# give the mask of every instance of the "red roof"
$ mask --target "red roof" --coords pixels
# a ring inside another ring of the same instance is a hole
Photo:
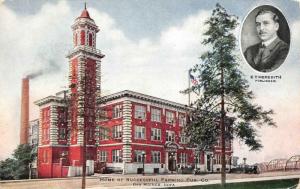
[[[86,7],[86,3],[85,2],[84,9],[81,14],[80,17],[77,18],[86,18],[91,19],[88,12]]]
[[[79,18],[87,18],[91,19],[87,10],[85,9],[84,9],[81,14]]]

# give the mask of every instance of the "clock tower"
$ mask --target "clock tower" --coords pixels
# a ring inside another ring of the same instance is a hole
[[[69,162],[71,166],[82,166],[84,161],[89,160],[96,160],[96,142],[94,137],[96,128],[96,99],[100,97],[101,83],[101,59],[105,56],[96,47],[96,36],[99,31],[99,29],[95,22],[90,16],[85,5],[85,7],[80,16],[75,21],[71,28],[73,32],[73,49],[68,53],[67,57],[69,60],[69,87],[70,91],[69,118],[68,122],[69,134],[68,140],[69,148]]]

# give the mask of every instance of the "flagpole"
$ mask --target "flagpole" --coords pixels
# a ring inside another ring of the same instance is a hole
[[[190,92],[191,94],[190,85],[190,79],[191,81],[190,76],[191,69],[189,69],[188,72],[188,106],[190,106],[191,105],[190,100]]]

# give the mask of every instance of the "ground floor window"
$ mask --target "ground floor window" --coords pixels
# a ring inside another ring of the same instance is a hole
[[[143,154],[145,154],[145,151],[141,150],[135,150],[134,153],[134,162],[141,162],[139,163],[143,162]],[[144,156],[145,158],[145,155]]]
[[[187,154],[185,153],[180,153],[180,158],[179,156],[180,164],[185,165],[187,164]]]
[[[99,156],[98,160],[101,162],[107,162],[107,151],[99,151]]]
[[[152,163],[160,163],[161,161],[161,153],[158,151],[152,151],[151,154],[151,159]]]
[[[118,162],[122,162],[121,150],[113,150],[112,153],[112,161],[118,163]]]

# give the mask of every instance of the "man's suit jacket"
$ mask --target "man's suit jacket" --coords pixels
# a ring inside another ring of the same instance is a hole
[[[252,46],[248,47],[244,53],[244,55],[247,61],[252,67],[258,71],[263,72],[269,72],[274,70],[278,68],[284,61],[288,53],[289,49],[289,45],[277,37],[271,44],[266,47],[262,47],[261,43],[256,44]]]

